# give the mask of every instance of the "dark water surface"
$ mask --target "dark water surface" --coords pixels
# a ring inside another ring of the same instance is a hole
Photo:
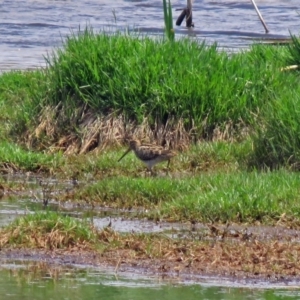
[[[164,25],[163,21],[162,0],[85,0],[81,1],[73,0],[27,0],[1,0],[0,5],[0,71],[12,69],[22,69],[39,67],[45,65],[43,56],[54,47],[61,45],[62,38],[69,34],[71,30],[77,31],[79,27],[84,28],[88,23],[96,30],[112,30],[128,28],[138,30],[144,33],[158,35],[163,34]],[[266,34],[253,7],[251,0],[195,0],[193,6],[193,20],[196,28],[188,31],[184,26],[176,27],[176,36],[189,34],[200,40],[205,40],[209,43],[217,41],[220,46],[232,49],[238,49],[246,47],[253,42],[253,39],[272,39],[289,37],[289,31],[295,34],[300,33],[300,17],[297,12],[299,8],[299,0],[256,0],[257,5],[271,33]],[[174,11],[185,7],[187,0],[172,0],[174,24],[181,11]]]

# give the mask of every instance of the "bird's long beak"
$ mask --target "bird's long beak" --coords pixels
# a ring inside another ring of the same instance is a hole
[[[121,157],[118,161],[119,163],[131,150],[131,148],[129,148]]]

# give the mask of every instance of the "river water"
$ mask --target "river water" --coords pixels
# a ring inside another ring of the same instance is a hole
[[[79,27],[84,28],[87,24],[93,27],[96,31],[103,30],[123,30],[127,28],[131,30],[138,30],[149,35],[162,35],[164,28],[162,4],[162,0],[84,0],[80,1],[74,0],[0,0],[0,71],[15,69],[24,69],[40,67],[45,65],[44,56],[52,49],[61,45],[63,38],[72,31],[77,31]],[[259,0],[255,1],[270,31],[267,35],[250,0],[195,0],[193,6],[193,20],[195,27],[189,30],[185,28],[185,21],[180,27],[176,27],[176,36],[189,35],[201,40],[206,40],[208,44],[217,41],[220,47],[235,49],[245,48],[253,43],[253,39],[267,39],[288,38],[290,30],[293,34],[298,34],[300,30],[300,17],[297,11],[299,7],[299,0]],[[185,8],[186,0],[172,0],[174,24],[181,11],[175,10]]]
[[[221,286],[207,284],[204,278],[202,284],[194,284],[188,283],[184,285],[178,283],[176,279],[162,281],[160,278],[148,278],[143,275],[136,277],[129,274],[117,275],[110,274],[104,270],[100,270],[96,268],[78,268],[55,266],[49,268],[41,263],[29,263],[23,264],[9,263],[0,267],[0,291],[1,299],[14,300],[45,300],[43,299],[78,300],[108,299],[119,300],[157,300],[161,299],[168,300],[189,300],[193,299],[234,300],[246,299],[249,300],[266,299],[271,300],[287,299],[294,300],[299,299],[299,291],[294,288],[287,289],[279,288],[274,289],[266,288],[258,288],[254,289],[246,288],[238,288],[233,285]]]

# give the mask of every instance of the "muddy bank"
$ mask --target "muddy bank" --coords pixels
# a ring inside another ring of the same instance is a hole
[[[68,266],[90,268],[90,267],[108,270],[114,275],[133,274],[159,278],[163,280],[184,283],[205,283],[217,285],[229,285],[267,287],[300,287],[300,267],[298,263],[298,259],[300,252],[299,231],[278,227],[267,227],[253,226],[248,229],[241,226],[225,226],[209,225],[205,231],[196,228],[192,231],[186,232],[185,238],[172,237],[164,233],[156,234],[151,237],[151,251],[144,237],[137,234],[119,234],[110,229],[104,229],[102,233],[102,243],[108,241],[106,247],[100,251],[96,251],[75,246],[65,250],[57,249],[52,250],[40,249],[14,249],[10,247],[3,247],[0,252],[0,266],[12,262],[30,262],[43,263],[42,267],[53,268],[60,266]]]
[[[69,266],[87,268],[93,267],[111,271],[114,274],[133,274],[154,277],[164,280],[186,283],[192,282],[211,282],[215,285],[234,285],[288,287],[300,286],[300,267],[298,261],[300,253],[300,233],[299,226],[293,222],[283,213],[277,221],[276,226],[266,226],[257,222],[249,224],[205,224],[192,221],[174,223],[158,219],[151,221],[146,218],[142,219],[137,217],[141,212],[134,210],[114,210],[100,206],[94,206],[89,216],[92,221],[96,236],[95,240],[87,239],[82,240],[82,244],[76,244],[69,230],[64,227],[58,232],[56,226],[51,226],[49,231],[45,233],[37,228],[43,223],[36,219],[31,231],[25,233],[14,229],[8,230],[4,228],[0,235],[0,268],[11,262],[23,262],[42,263],[42,267],[53,268],[60,266]],[[59,208],[64,213],[59,213],[56,217],[63,222],[68,214],[82,220],[90,208],[86,205],[81,205],[71,202],[56,202],[52,199],[61,191],[65,192],[64,188],[58,187],[53,190],[47,207],[55,210]],[[32,244],[32,249],[28,249],[23,245],[10,242],[14,234],[19,242],[19,237],[28,237],[28,242]],[[32,193],[39,191],[43,197],[43,189],[50,186],[32,185]],[[61,240],[71,241],[66,246],[65,250],[58,250],[56,245],[60,245]],[[0,200],[4,208],[9,208],[11,204],[6,198],[7,194]],[[19,210],[15,217],[21,214],[29,217],[28,210]],[[22,182],[22,188],[16,189],[20,194],[27,191]],[[40,198],[34,203],[39,210],[42,206]],[[67,188],[74,188],[71,183],[67,181]],[[24,208],[28,206],[32,201],[24,202]]]
[[[153,278],[159,278],[163,282],[170,283],[168,282],[188,284],[198,283],[211,285],[228,286],[243,286],[263,288],[286,288],[300,287],[300,273],[296,276],[275,274],[271,276],[267,275],[241,272],[222,269],[214,266],[205,270],[203,265],[193,266],[188,267],[181,262],[176,262],[176,265],[167,259],[128,259],[124,260],[112,255],[108,256],[101,256],[94,252],[83,252],[79,254],[75,251],[66,252],[64,251],[54,251],[19,249],[8,250],[0,250],[0,264],[3,265],[13,262],[20,262],[25,263],[32,262],[36,263],[38,268],[49,269],[49,270],[61,267],[97,268],[113,274],[117,277],[120,276],[139,276]]]

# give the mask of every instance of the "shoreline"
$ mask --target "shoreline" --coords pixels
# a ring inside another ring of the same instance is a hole
[[[60,251],[34,250],[30,249],[24,250],[19,249],[9,250],[0,250],[0,262],[1,268],[12,261],[17,262],[21,262],[27,265],[31,263],[44,270],[49,270],[58,268],[62,268],[61,271],[63,274],[64,268],[87,269],[96,269],[108,275],[114,275],[116,279],[120,278],[133,277],[137,280],[141,279],[156,280],[161,284],[181,284],[186,285],[199,284],[207,286],[212,286],[259,289],[262,288],[288,289],[299,288],[300,282],[300,274],[296,276],[284,276],[280,275],[272,276],[267,276],[242,273],[230,274],[226,271],[220,272],[216,271],[204,272],[198,272],[187,270],[176,271],[159,269],[159,265],[166,262],[161,260],[123,262],[116,266],[120,262],[113,259],[109,261],[103,259],[92,252],[85,252],[80,255],[77,253],[64,253]]]

